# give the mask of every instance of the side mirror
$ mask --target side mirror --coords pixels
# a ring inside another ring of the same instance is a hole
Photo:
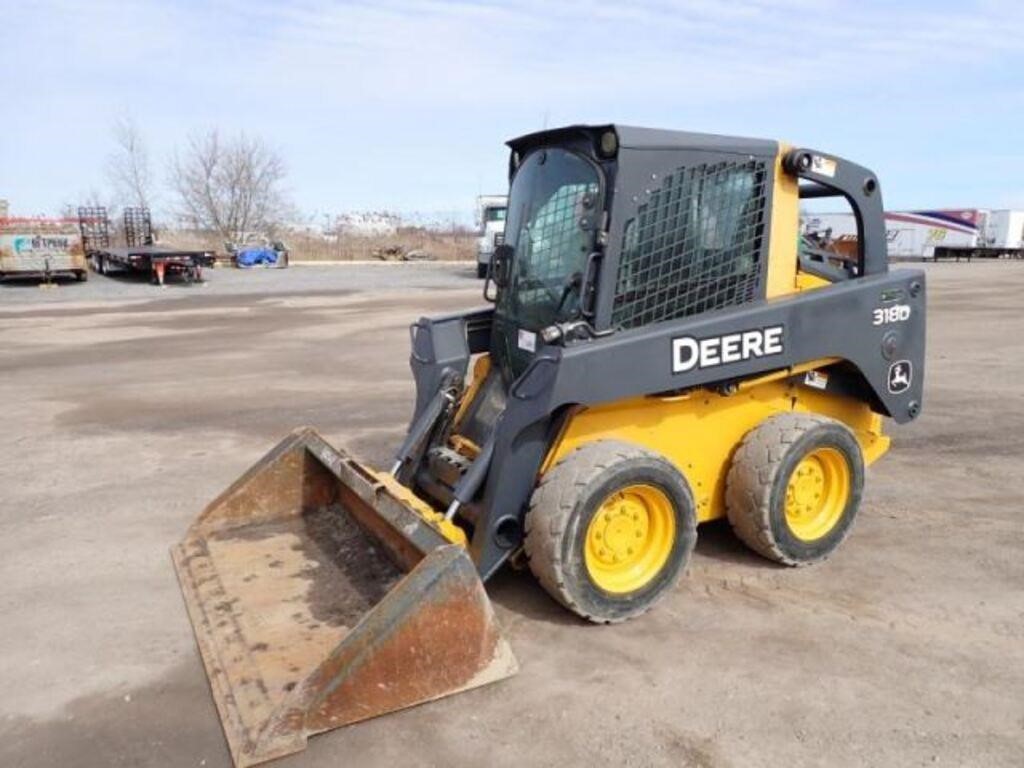
[[[486,301],[494,303],[497,299],[497,289],[493,293],[490,289],[492,284],[497,288],[504,288],[509,281],[514,250],[509,245],[501,244],[496,246],[492,252],[483,291],[483,295]]]

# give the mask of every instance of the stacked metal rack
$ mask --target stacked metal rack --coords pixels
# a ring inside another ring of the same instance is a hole
[[[154,244],[154,239],[150,211],[145,207],[125,207],[123,214],[124,230],[127,247],[149,246]]]
[[[79,206],[78,211],[78,222],[81,235],[83,248],[87,256],[96,251],[110,248],[109,220],[106,206]]]

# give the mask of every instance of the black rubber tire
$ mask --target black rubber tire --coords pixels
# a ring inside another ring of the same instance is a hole
[[[532,495],[526,519],[525,552],[532,572],[544,589],[558,602],[581,617],[596,623],[621,622],[643,613],[676,584],[689,559],[696,541],[696,511],[692,492],[686,480],[668,460],[657,454],[631,444],[617,441],[594,441],[572,452],[546,473]],[[625,594],[612,594],[598,588],[589,577],[583,555],[586,532],[591,519],[603,501],[614,489],[634,483],[646,483],[660,487],[672,501],[676,519],[676,539],[668,560],[654,579],[641,589]]]
[[[75,273],[76,280],[80,282],[84,282],[88,280],[88,274],[87,270],[80,270]]]
[[[862,451],[852,432],[842,423],[823,416],[798,413],[784,413],[768,418],[746,435],[734,457],[727,476],[726,505],[728,518],[737,536],[754,551],[773,561],[790,566],[800,566],[820,561],[830,556],[849,534],[860,506],[865,475]],[[785,520],[785,496],[790,477],[800,460],[810,452],[819,447],[832,447],[843,455],[850,470],[850,494],[841,517],[829,532],[814,541],[801,540],[792,534]]]
[[[476,274],[478,279],[484,279],[487,277],[488,269],[488,265],[486,264],[477,263]]]

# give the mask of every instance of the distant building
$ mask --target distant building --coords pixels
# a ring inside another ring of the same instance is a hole
[[[336,234],[362,236],[372,236],[391,235],[395,234],[402,223],[400,217],[394,214],[370,212],[354,212],[337,216],[333,228]]]

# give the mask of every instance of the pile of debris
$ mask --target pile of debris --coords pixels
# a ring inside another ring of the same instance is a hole
[[[434,261],[438,258],[433,254],[421,249],[416,249],[406,250],[402,245],[392,245],[374,249],[371,253],[374,258],[383,261]]]

